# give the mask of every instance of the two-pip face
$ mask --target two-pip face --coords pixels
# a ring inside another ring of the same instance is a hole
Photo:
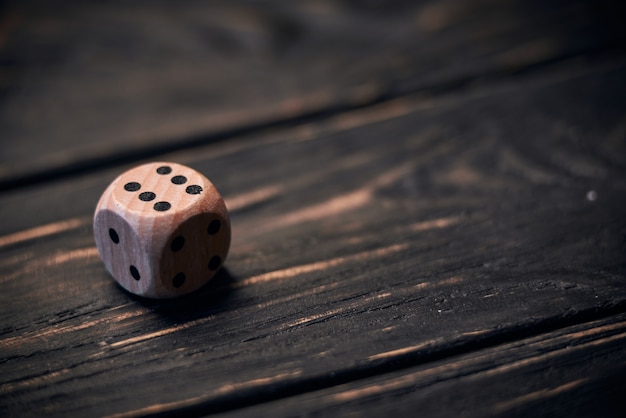
[[[124,288],[135,294],[155,298],[169,298],[192,292],[206,283],[223,264],[227,256],[230,243],[230,223],[226,207],[223,200],[211,182],[201,174],[187,167],[173,163],[151,163],[134,168],[120,175],[105,191],[98,204],[94,218],[94,232],[98,249],[108,271]]]

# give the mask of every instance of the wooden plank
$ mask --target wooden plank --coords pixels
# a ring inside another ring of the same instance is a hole
[[[233,249],[225,270],[214,284],[188,299],[152,303],[124,293],[109,279],[94,251],[89,218],[99,195],[119,169],[3,194],[0,198],[2,291],[0,299],[2,378],[0,385],[0,411],[4,416],[45,412],[48,416],[164,412],[192,406],[215,407],[260,402],[292,386],[307,391],[393,370],[395,357],[380,365],[377,356],[411,347],[424,358],[502,343],[623,312],[626,304],[624,257],[626,222],[623,216],[626,188],[623,134],[626,92],[624,59],[616,58],[577,70],[572,67],[427,101],[418,96],[310,123],[164,157],[193,165],[212,179],[225,196],[233,214]]]
[[[557,416],[580,417],[621,417],[626,406],[623,396],[626,376],[626,316],[622,314],[608,319],[576,325],[533,337],[429,363],[425,365],[354,382],[244,409],[239,409],[223,416],[345,416],[353,414],[361,416],[380,416],[392,413],[399,416],[413,416],[418,412],[420,416],[439,417],[462,416],[542,417]],[[380,353],[378,360],[388,357],[399,357],[399,353]]]
[[[220,140],[249,129],[287,123],[295,119],[363,105],[417,91],[438,92],[465,87],[489,77],[504,76],[527,68],[579,57],[583,58],[624,48],[624,32],[612,1],[543,2],[511,1],[502,2],[449,0],[441,2],[396,2],[377,5],[337,1],[313,2],[186,2],[184,7],[173,7],[169,1],[119,2],[11,2],[5,7],[0,44],[2,102],[0,114],[0,186],[4,189],[132,160],[145,156]]]

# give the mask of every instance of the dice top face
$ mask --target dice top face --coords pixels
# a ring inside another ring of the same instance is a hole
[[[119,179],[112,191],[112,196],[114,200],[128,211],[139,213],[149,216],[169,215],[173,212],[184,212],[191,206],[197,204],[202,195],[214,187],[207,179],[199,173],[188,167],[172,163],[152,163],[136,167],[123,174],[123,179]]]
[[[94,233],[97,246],[106,268],[122,287],[135,294],[153,298],[170,298],[192,292],[205,284],[223,264],[228,253],[230,242],[230,223],[225,203],[211,182],[201,174],[188,167],[173,163],[150,163],[132,169],[122,174],[111,183],[100,199],[94,217]]]

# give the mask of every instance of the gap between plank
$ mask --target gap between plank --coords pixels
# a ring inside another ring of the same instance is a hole
[[[202,133],[181,138],[165,143],[146,146],[139,149],[127,149],[105,155],[90,157],[68,164],[9,176],[0,180],[0,192],[17,189],[59,180],[76,175],[88,173],[159,156],[165,154],[208,145],[225,141],[234,137],[243,136],[276,128],[283,128],[326,119],[341,114],[374,106],[416,94],[420,94],[427,98],[447,93],[463,91],[471,87],[477,81],[481,81],[484,87],[485,81],[504,80],[524,74],[535,73],[575,58],[597,58],[601,61],[608,56],[624,53],[624,44],[617,42],[600,47],[558,55],[535,63],[531,63],[520,69],[506,69],[493,70],[445,81],[435,85],[406,88],[393,85],[385,91],[365,102],[361,102],[349,99],[326,107],[315,109],[294,117],[289,117],[253,123],[216,132]]]
[[[197,417],[226,412],[300,395],[390,373],[487,349],[552,332],[565,328],[605,319],[620,314],[626,313],[626,300],[612,306],[585,310],[569,316],[548,318],[534,323],[493,331],[468,338],[462,338],[440,347],[435,344],[416,347],[416,350],[397,350],[378,356],[372,356],[361,364],[327,374],[307,377],[301,377],[301,371],[228,386],[227,390],[221,390],[214,394],[186,399],[170,403],[153,405],[141,409],[113,415],[108,418],[137,417],[163,417],[178,416]]]

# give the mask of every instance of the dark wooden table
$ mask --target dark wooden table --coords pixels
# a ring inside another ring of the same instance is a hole
[[[0,416],[317,416],[511,416],[618,417],[626,411],[626,47],[623,5],[607,1],[342,1],[94,2],[60,1],[3,2],[0,13]],[[153,160],[181,162],[205,173],[224,194],[233,220],[233,244],[225,267],[211,283],[191,296],[169,301],[145,300],[124,292],[107,274],[95,248],[91,222],[97,199],[112,179],[134,165]]]

